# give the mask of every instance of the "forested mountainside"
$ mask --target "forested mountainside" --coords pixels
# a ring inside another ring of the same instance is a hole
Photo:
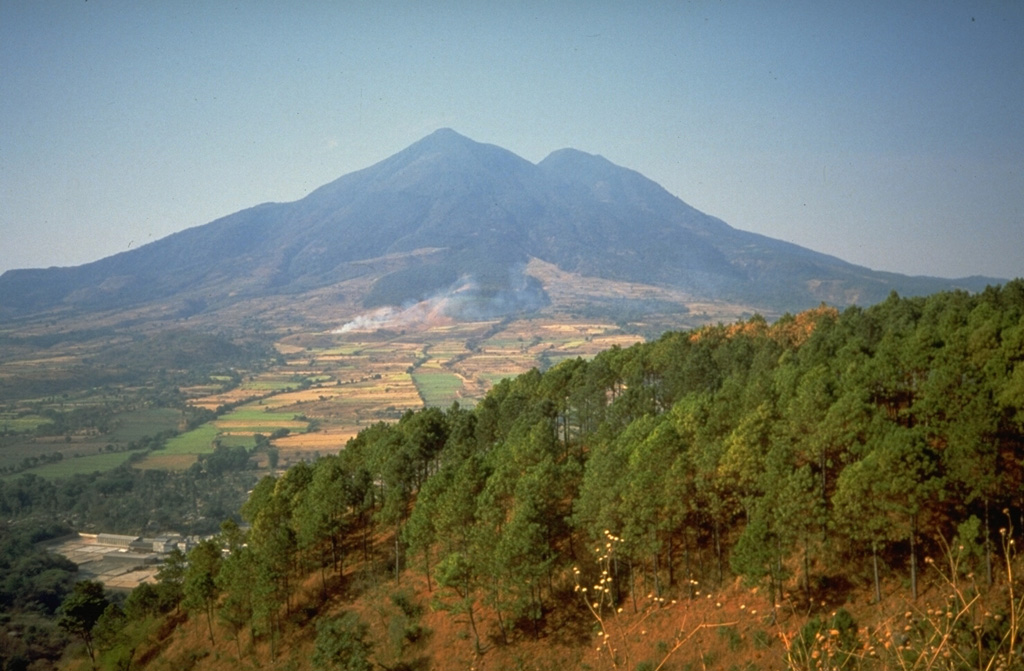
[[[539,641],[562,646],[565,638],[604,665],[625,667],[605,620],[618,609],[637,612],[638,602],[674,603],[742,581],[775,606],[787,601],[803,618],[799,637],[766,652],[769,668],[816,668],[815,659],[846,668],[1011,668],[1021,660],[1022,589],[1013,554],[1024,523],[1024,280],[973,295],[957,291],[910,299],[896,296],[869,308],[821,308],[768,323],[762,319],[666,334],[655,342],[607,351],[590,361],[573,360],[498,383],[476,408],[425,409],[361,432],[342,452],[261,480],[240,512],[250,528],[229,524],[220,538],[195,549],[179,578],[167,582],[212,639],[235,640],[239,665],[261,653],[275,659],[290,640],[306,640],[305,653],[290,657],[291,668],[370,668],[373,661],[397,668],[445,668],[442,660],[419,659],[409,618],[395,636],[409,645],[405,659],[354,615],[335,616],[354,592],[357,569],[399,586],[426,583],[432,607],[463,633],[449,644],[484,657]],[[856,586],[881,601],[883,584],[917,604],[927,566],[929,585],[944,575],[943,608],[911,619],[898,638],[855,623],[834,605]],[[667,668],[702,668],[698,651],[670,644],[657,649]],[[295,617],[301,584],[314,575],[323,604]],[[600,626],[566,631],[570,611]],[[991,589],[1008,596],[995,617],[985,598]],[[159,643],[111,642],[111,650],[157,648]],[[196,668],[215,668],[214,657],[192,656]],[[779,611],[766,607],[759,620],[768,628]],[[946,666],[917,663],[934,653]]]

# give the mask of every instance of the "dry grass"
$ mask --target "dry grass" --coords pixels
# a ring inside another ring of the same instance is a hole
[[[965,668],[945,662],[943,638],[916,641],[918,656],[891,653],[871,655],[871,649],[909,624],[935,623],[963,618],[964,607],[955,608],[952,617],[928,603],[944,604],[948,594],[962,592],[966,605],[977,604],[979,615],[992,621],[1000,603],[1015,607],[1004,617],[1021,619],[1024,607],[1013,577],[1021,570],[1008,544],[1008,583],[991,592],[989,602],[968,596],[961,578],[955,583],[935,571],[918,606],[908,605],[906,589],[896,581],[885,584],[885,601],[874,605],[870,586],[809,606],[800,598],[787,596],[773,607],[761,590],[743,587],[739,581],[716,588],[694,583],[687,590],[678,585],[662,596],[651,592],[613,604],[603,596],[611,555],[595,556],[580,574],[556,574],[540,629],[535,636],[528,626],[514,629],[507,643],[502,641],[496,614],[480,599],[476,603],[483,650],[476,652],[465,618],[444,608],[450,597],[436,587],[430,592],[420,570],[405,571],[398,585],[387,567],[394,537],[385,532],[372,539],[368,563],[352,547],[343,576],[329,575],[325,598],[319,572],[313,571],[298,581],[288,612],[282,604],[283,629],[274,660],[266,636],[252,643],[243,631],[241,658],[227,630],[218,626],[216,643],[209,645],[201,617],[165,629],[166,638],[149,640],[139,651],[140,657],[155,657],[145,669],[212,671],[223,669],[278,668],[306,671],[310,666],[317,619],[352,611],[369,625],[373,662],[383,668],[428,668],[433,671],[527,669],[540,671],[570,669],[714,670],[721,669],[892,671]],[[793,645],[813,616],[827,621],[840,609],[849,610],[859,627],[853,648],[841,649],[841,633],[823,629],[805,654],[795,655]],[[1012,671],[1012,650],[1020,645],[1019,630],[1006,627],[1001,656],[967,668]],[[417,624],[423,634],[414,641],[395,639],[395,623]],[[419,612],[405,620],[392,597],[402,591]],[[573,583],[589,589],[572,591]]]

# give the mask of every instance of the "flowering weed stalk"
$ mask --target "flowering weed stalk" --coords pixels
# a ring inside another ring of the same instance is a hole
[[[1017,553],[1011,529],[1000,529],[1005,583],[994,586],[997,591],[984,596],[964,563],[965,549],[961,544],[955,550],[943,542],[947,563],[942,567],[929,557],[924,561],[935,570],[943,595],[941,603],[922,607],[911,606],[902,615],[890,618],[861,637],[857,636],[856,625],[852,625],[853,637],[844,636],[843,628],[835,625],[836,616],[828,627],[812,620],[797,636],[780,635],[786,647],[785,663],[790,670],[813,671],[867,670],[874,671],[1009,671],[1024,670],[1024,644],[1021,627],[1024,617],[1024,603],[1015,574]]]
[[[604,545],[595,548],[599,573],[594,585],[585,585],[582,573],[578,567],[573,567],[574,589],[599,627],[597,651],[607,660],[611,669],[631,668],[629,653],[628,638],[636,634],[645,635],[644,622],[660,608],[678,602],[650,594],[641,616],[626,624],[622,606],[617,605],[613,588],[613,561],[616,549],[623,540],[606,529],[604,535]],[[660,671],[671,657],[702,629],[729,626],[736,623],[702,624],[687,632],[684,621],[676,631],[672,645],[665,650],[659,663],[654,667],[654,671]]]

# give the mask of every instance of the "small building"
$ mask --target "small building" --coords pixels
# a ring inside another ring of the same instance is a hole
[[[142,538],[138,538],[129,545],[129,549],[133,552],[140,553],[151,551],[153,546],[151,540]]]
[[[176,548],[181,540],[180,536],[175,536],[166,535],[162,536],[158,536],[152,539],[145,539],[151,541],[151,545],[152,551],[159,553],[169,553]]]
[[[139,536],[132,536],[104,533],[99,533],[96,537],[97,544],[105,546],[127,549],[131,548],[132,544],[141,540]]]
[[[145,554],[133,552],[126,552],[124,553],[116,552],[104,554],[102,561],[115,563],[121,565],[131,566],[150,565],[155,565],[161,563],[161,557],[155,553],[151,553]]]

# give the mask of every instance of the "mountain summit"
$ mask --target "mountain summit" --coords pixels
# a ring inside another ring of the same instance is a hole
[[[162,301],[180,301],[196,310],[219,309],[256,296],[292,296],[362,279],[362,306],[404,305],[443,291],[461,291],[466,316],[535,311],[549,302],[543,283],[526,269],[537,260],[580,278],[626,282],[683,291],[695,300],[730,300],[768,313],[805,308],[824,301],[840,305],[876,302],[890,293],[921,294],[957,287],[976,291],[986,284],[985,278],[954,281],[875,272],[805,248],[736,229],[693,208],[641,174],[575,149],[560,149],[535,165],[498,146],[479,143],[443,128],[371,167],[345,175],[293,203],[265,203],[175,234],[142,247],[78,267],[9,271],[0,276],[0,317],[9,318],[56,310],[74,312],[113,309]]]

